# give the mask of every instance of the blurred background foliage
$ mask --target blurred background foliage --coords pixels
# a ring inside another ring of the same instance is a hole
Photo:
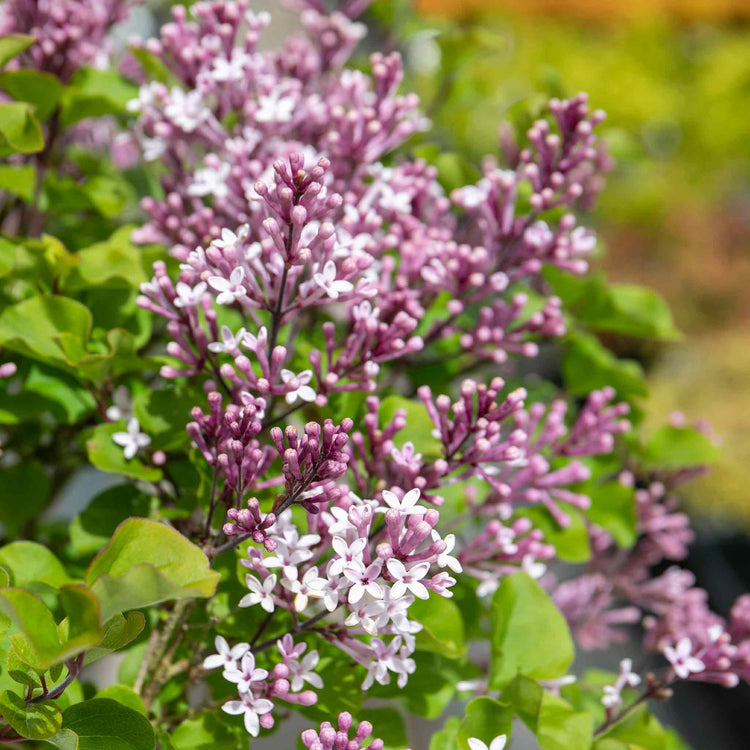
[[[638,359],[647,369],[650,394],[646,427],[663,423],[675,409],[683,411],[689,420],[705,416],[723,439],[722,457],[713,472],[690,489],[691,509],[723,521],[750,523],[746,473],[750,458],[750,374],[750,137],[750,5],[732,0],[655,0],[621,3],[586,0],[451,0],[378,0],[370,11],[384,35],[380,42],[404,51],[409,75],[405,89],[418,91],[435,126],[429,140],[441,151],[436,161],[448,186],[476,179],[483,154],[498,154],[498,123],[507,120],[524,127],[550,96],[567,96],[586,90],[593,105],[609,113],[603,131],[617,164],[592,218],[601,239],[602,266],[612,281],[644,284],[661,292],[669,301],[685,340],[661,344],[607,334],[604,342],[619,355]]]

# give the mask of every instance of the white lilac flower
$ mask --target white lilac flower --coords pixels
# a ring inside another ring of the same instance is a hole
[[[306,402],[311,402],[315,400],[317,395],[313,389],[308,384],[312,379],[313,374],[311,370],[306,370],[296,374],[287,369],[281,369],[281,380],[286,384],[295,379],[300,383],[297,388],[285,394],[285,399],[288,404],[294,403],[298,398]]]
[[[691,673],[699,673],[705,670],[705,663],[696,657],[692,656],[692,642],[687,636],[678,641],[674,647],[670,646],[666,646],[663,650],[664,655],[671,664],[677,676],[682,679],[687,679]]]
[[[236,354],[240,343],[245,340],[246,332],[244,328],[240,328],[237,334],[233,334],[231,330],[228,326],[223,325],[220,330],[221,341],[213,342],[208,345],[209,352],[220,353]]]
[[[368,671],[362,686],[362,690],[368,690],[375,681],[382,685],[387,685],[390,681],[389,670],[393,664],[401,644],[401,639],[398,635],[388,644],[378,638],[371,638],[370,642],[370,646],[373,651],[373,658],[367,667]]]
[[[246,584],[251,591],[239,600],[238,607],[247,607],[259,604],[267,612],[272,613],[275,607],[272,593],[277,581],[277,576],[274,574],[268,575],[262,582],[257,578],[250,574],[246,574]]]
[[[469,738],[468,742],[470,750],[504,750],[507,742],[507,735],[499,735],[490,742],[489,746],[481,740],[477,738]]]
[[[215,168],[211,167],[196,169],[194,182],[188,187],[187,191],[189,195],[198,197],[211,196],[218,198],[225,198],[229,193],[229,189],[226,182],[231,170],[231,165],[224,163]]]
[[[421,462],[422,454],[415,452],[415,445],[411,442],[406,442],[401,450],[395,447],[391,448],[391,456],[396,463],[409,469],[414,468],[418,470]]]
[[[232,269],[229,279],[221,276],[210,276],[207,281],[213,289],[219,292],[216,300],[218,304],[228,305],[232,304],[238,299],[246,295],[246,290],[243,285],[245,275],[245,271],[243,267],[239,266]]]
[[[167,148],[167,144],[166,140],[156,137],[153,138],[141,135],[139,139],[143,154],[144,161],[149,162],[159,160]]]
[[[312,650],[298,661],[292,661],[288,665],[290,671],[289,678],[292,692],[298,692],[302,690],[305,682],[318,689],[323,688],[323,680],[314,670],[319,661],[319,655],[316,650]]]
[[[242,224],[239,228],[236,234],[227,228],[222,228],[220,239],[213,240],[212,245],[221,249],[226,249],[235,247],[237,243],[246,239],[249,234],[249,224]]]
[[[234,667],[226,668],[223,674],[224,679],[237,684],[240,693],[251,693],[253,682],[260,682],[264,680],[268,677],[268,673],[266,669],[256,668],[254,655],[248,651],[242,657],[239,666],[235,665]]]
[[[164,113],[171,121],[185,132],[190,133],[211,116],[211,112],[203,101],[201,92],[197,89],[185,93],[178,87],[174,87],[170,90],[169,103],[165,106]]]
[[[127,422],[127,432],[117,432],[112,435],[113,442],[123,448],[124,455],[127,460],[132,459],[137,453],[139,449],[147,447],[151,441],[150,437],[140,431],[140,425],[137,418],[133,417]]]
[[[426,509],[417,505],[421,494],[419,488],[414,488],[404,494],[401,500],[392,492],[386,489],[382,493],[383,499],[388,507],[379,507],[378,512],[386,512],[389,508],[397,510],[403,515],[424,514]]]
[[[215,640],[215,647],[218,653],[206,657],[203,662],[203,668],[207,670],[214,669],[221,667],[225,670],[232,668],[236,668],[239,661],[247,652],[250,647],[248,643],[239,643],[230,648],[226,640],[221,636],[217,636]]]
[[[364,550],[367,545],[367,539],[364,537],[359,537],[349,544],[341,536],[334,536],[332,540],[332,546],[337,555],[330,563],[328,567],[328,575],[338,575],[342,574],[345,565],[352,562],[362,562],[362,557]]]
[[[257,351],[259,349],[264,349],[266,345],[268,337],[268,329],[263,325],[259,330],[257,336],[247,331],[243,337],[242,344],[247,348],[253,351]]]
[[[195,287],[191,287],[184,282],[178,282],[176,287],[177,296],[174,301],[175,307],[188,307],[197,306],[200,302],[207,289],[207,284],[204,282],[199,282]]]
[[[441,540],[445,542],[446,546],[444,551],[440,553],[436,561],[438,566],[443,568],[448,567],[456,573],[461,573],[463,569],[459,560],[450,554],[455,547],[456,542],[456,538],[454,534],[448,534]],[[441,538],[437,531],[433,529],[432,534],[433,541],[439,541]]]
[[[481,180],[478,185],[470,185],[457,189],[456,194],[461,205],[466,208],[475,208],[481,205],[487,201],[489,194],[489,183],[485,180]]]
[[[273,709],[273,705],[270,700],[264,699],[259,699],[250,694],[241,695],[242,700],[235,700],[229,701],[222,706],[222,710],[231,715],[237,715],[244,714],[244,724],[246,729],[251,736],[255,737],[259,734],[260,724],[259,717],[264,714],[268,713]]]
[[[428,573],[430,566],[429,562],[422,562],[414,564],[408,570],[401,561],[395,558],[389,558],[386,564],[388,571],[395,581],[392,586],[391,593],[394,598],[398,598],[406,593],[407,590],[420,599],[429,599],[429,592],[422,582],[422,580]]]
[[[260,96],[258,100],[259,106],[255,114],[255,120],[260,123],[273,123],[288,122],[291,120],[296,103],[294,98],[287,96],[280,96],[276,91],[272,94],[267,96]]]
[[[212,80],[216,82],[241,81],[245,75],[245,65],[251,61],[251,56],[238,47],[232,49],[231,59],[218,57],[214,60],[213,67],[209,74]]]
[[[535,579],[541,578],[547,570],[547,566],[543,563],[536,561],[535,560],[532,555],[528,554],[523,557],[521,567],[528,575]]]
[[[323,596],[323,591],[327,583],[326,580],[318,576],[318,569],[314,566],[306,571],[301,580],[295,579],[290,580],[286,579],[281,583],[295,595],[294,605],[297,612],[302,612],[307,608],[309,601],[309,597],[319,598]]]
[[[366,568],[361,562],[353,562],[346,565],[343,570],[343,574],[353,585],[349,588],[348,595],[348,602],[353,605],[360,601],[366,592],[375,599],[382,598],[383,594],[382,588],[376,581],[380,575],[382,564],[378,559]]]
[[[352,283],[348,281],[336,279],[337,271],[335,264],[331,259],[324,264],[322,272],[313,273],[313,279],[317,285],[321,287],[331,299],[338,299],[339,295],[352,291],[354,287]]]

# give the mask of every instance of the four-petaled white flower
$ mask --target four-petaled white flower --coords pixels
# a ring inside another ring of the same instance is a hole
[[[507,735],[499,735],[490,742],[489,746],[481,740],[477,738],[469,738],[468,743],[471,750],[502,750],[505,748],[507,741]]]
[[[317,396],[316,392],[308,384],[311,380],[313,374],[311,370],[305,370],[298,374],[286,369],[282,369],[280,374],[283,382],[286,384],[296,379],[299,384],[295,389],[290,391],[285,394],[285,399],[288,404],[294,403],[298,398],[307,402],[311,402],[315,400]]]
[[[315,566],[308,569],[304,574],[301,581],[295,578],[291,580],[283,580],[283,585],[295,594],[294,605],[297,612],[302,612],[308,607],[309,597],[319,598],[323,596],[323,592],[328,581],[318,576],[318,570]]]
[[[223,249],[233,248],[237,243],[246,239],[249,234],[249,224],[242,224],[239,228],[236,234],[227,228],[222,228],[220,239],[213,240],[212,244],[216,247]]]
[[[228,326],[223,325],[220,331],[221,341],[213,342],[208,345],[208,349],[212,352],[219,353],[226,353],[234,355],[238,352],[239,344],[245,340],[246,332],[244,328],[239,329],[238,333],[234,335]]]
[[[269,676],[266,669],[256,668],[254,655],[248,651],[242,657],[239,665],[224,670],[223,677],[228,681],[238,684],[238,689],[241,694],[251,692],[252,688],[252,683],[264,681]]]
[[[239,715],[244,713],[244,724],[246,729],[251,736],[255,737],[259,734],[260,725],[259,716],[268,713],[273,709],[273,705],[271,701],[267,699],[258,699],[249,693],[242,696],[242,700],[235,700],[229,701],[222,706],[222,710],[231,715]]]
[[[682,679],[687,679],[691,673],[699,673],[705,670],[705,663],[696,657],[692,656],[692,643],[689,637],[684,637],[677,642],[675,647],[669,646],[664,647],[663,652],[665,656],[672,665],[677,676]]]
[[[458,189],[455,194],[463,207],[468,208],[475,208],[486,202],[489,196],[489,183],[485,180],[481,180],[478,185],[469,185]]]
[[[176,286],[177,296],[174,301],[175,307],[190,307],[198,305],[207,289],[207,284],[204,282],[199,282],[195,287],[191,287],[187,284],[183,282],[178,282]]]
[[[313,279],[327,294],[332,299],[338,299],[339,295],[347,293],[353,290],[354,286],[351,282],[344,280],[336,280],[337,270],[335,263],[331,260],[325,263],[321,272],[317,272],[313,274]]]
[[[252,58],[243,50],[237,47],[232,49],[231,59],[218,57],[214,60],[212,69],[210,72],[211,79],[216,82],[241,81],[245,75],[245,66]]]
[[[424,514],[426,510],[423,506],[417,506],[421,493],[419,488],[414,488],[405,493],[401,500],[392,492],[386,489],[382,493],[383,499],[388,507],[386,508],[381,506],[377,511],[386,513],[389,508],[398,510],[403,515]]]
[[[260,96],[258,100],[259,106],[255,114],[255,121],[262,123],[271,123],[288,122],[291,120],[295,105],[294,98],[287,96],[281,96],[277,93],[266,96]]]
[[[213,289],[219,292],[216,300],[218,304],[224,304],[228,305],[232,304],[238,299],[246,295],[246,290],[243,284],[245,276],[245,271],[243,267],[239,266],[232,269],[229,279],[221,276],[210,276],[207,281]]]
[[[386,564],[388,571],[395,581],[391,589],[391,594],[393,598],[398,598],[404,595],[407,590],[420,599],[429,599],[429,593],[426,587],[421,581],[428,573],[430,566],[429,562],[422,562],[414,564],[408,570],[401,561],[395,558],[389,558]]]
[[[299,661],[294,661],[289,664],[290,670],[290,687],[293,692],[299,692],[303,687],[305,682],[320,690],[323,686],[323,680],[314,670],[319,661],[319,655],[316,650],[312,650]]]
[[[262,582],[257,578],[250,574],[246,574],[246,584],[251,591],[239,600],[238,607],[247,607],[259,604],[266,612],[270,613],[274,611],[275,606],[272,593],[277,581],[277,576],[274,574],[268,575]]]
[[[186,132],[190,133],[211,116],[211,112],[204,102],[201,91],[193,90],[185,93],[178,87],[172,87],[169,96],[169,101],[164,110],[166,116],[176,125]]]
[[[421,462],[422,454],[415,452],[415,445],[411,442],[406,442],[401,450],[395,447],[391,448],[391,456],[396,463],[407,468],[415,467],[418,471]]]
[[[378,559],[366,568],[362,563],[357,561],[347,564],[343,570],[343,574],[352,584],[348,592],[348,602],[353,605],[360,601],[366,592],[375,599],[382,598],[383,592],[382,587],[377,583],[377,579],[380,575],[382,564]]]
[[[140,425],[137,417],[133,417],[127,422],[127,432],[117,432],[112,435],[112,439],[115,443],[123,448],[124,455],[127,460],[131,459],[135,456],[139,449],[147,447],[151,441],[150,437],[140,431]]]
[[[454,549],[456,542],[456,538],[454,534],[447,534],[442,540],[446,545],[445,550],[438,555],[437,564],[440,567],[448,567],[456,573],[461,573],[463,569],[459,560],[450,554]],[[432,534],[433,541],[439,541],[441,538],[438,532],[433,529]]]
[[[334,536],[332,540],[332,546],[337,555],[330,563],[327,570],[329,576],[342,574],[344,567],[349,563],[356,561],[361,562],[363,552],[368,543],[366,537],[359,537],[349,544],[341,536]]]
[[[229,189],[226,182],[231,170],[231,165],[224,163],[215,168],[211,167],[196,169],[194,182],[188,187],[187,191],[189,195],[200,197],[207,196],[213,196],[219,198],[225,198],[229,193]]]
[[[217,636],[215,640],[215,645],[217,653],[206,657],[203,663],[203,668],[207,670],[214,669],[221,667],[225,670],[236,668],[239,661],[247,652],[250,647],[248,643],[239,643],[230,648],[226,640],[221,636]]]

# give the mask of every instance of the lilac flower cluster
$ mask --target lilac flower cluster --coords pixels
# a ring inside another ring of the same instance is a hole
[[[675,564],[658,574],[653,569],[667,562],[684,560],[693,537],[687,516],[679,511],[674,488],[683,477],[676,473],[668,483],[653,482],[635,492],[639,538],[633,549],[623,551],[603,529],[593,526],[591,534],[594,553],[589,572],[558,585],[554,593],[555,602],[565,614],[580,645],[585,648],[606,648],[611,642],[624,640],[625,635],[618,625],[641,622],[645,630],[644,647],[648,650],[661,652],[672,666],[665,682],[675,679],[707,681],[731,687],[750,675],[748,658],[750,654],[750,610],[745,597],[740,597],[732,610],[729,623],[709,609],[707,592],[696,586],[693,574]],[[635,480],[631,473],[625,473],[620,480],[629,484]]]
[[[305,730],[301,735],[302,744],[310,750],[336,750],[341,747],[347,750],[359,750],[364,747],[370,750],[382,750],[385,744],[379,739],[369,739],[373,730],[372,723],[365,721],[360,722],[355,730],[354,737],[350,739],[350,731],[353,725],[353,717],[347,712],[342,712],[338,717],[337,724],[338,730],[334,729],[330,722],[323,722],[317,731],[313,729]]]
[[[247,2],[214,0],[175,10],[159,39],[144,43],[182,85],[171,87],[145,80],[131,108],[138,116],[135,133],[145,158],[165,164],[164,198],[143,201],[151,221],[134,234],[136,241],[167,243],[180,266],[176,280],[160,262],[137,303],[164,319],[170,340],[162,377],[199,377],[207,394],[208,408],[194,407],[188,433],[214,474],[206,536],[216,551],[252,541],[242,562],[249,571],[241,606],[288,612],[294,631],[322,636],[364,669],[363,689],[395,680],[402,687],[416,667],[413,654],[421,625],[408,615],[416,599],[451,595],[457,572],[477,578],[481,595],[492,593],[504,575],[520,570],[541,578],[556,550],[518,509],[541,505],[561,527],[570,523],[570,508],[586,509],[591,501],[574,487],[590,476],[582,458],[612,452],[616,436],[628,429],[627,405],[614,403],[614,390],[596,391],[574,415],[561,399],[548,406],[530,403],[525,389],[508,390],[502,377],[462,381],[454,398],[422,386],[416,390],[432,429],[430,449],[401,437],[413,417],[402,409],[387,413],[382,395],[411,364],[439,361],[446,346],[458,348],[471,366],[488,360],[512,375],[514,358],[537,356],[540,343],[565,333],[561,302],[551,295],[540,301],[542,265],[551,264],[572,273],[584,273],[596,239],[569,211],[595,196],[606,161],[593,132],[604,116],[589,110],[584,96],[550,103],[554,125],[540,119],[528,132],[529,146],[510,153],[507,170],[488,163],[481,181],[445,195],[433,166],[388,154],[426,125],[413,96],[398,94],[402,68],[398,54],[371,56],[370,75],[343,66],[363,32],[355,17],[368,3],[351,1],[330,15],[317,2],[302,2],[304,34],[290,39],[281,51],[259,52],[259,37],[269,18],[249,12]],[[244,715],[250,733],[271,725],[274,701],[310,701],[302,682],[317,688],[313,650],[301,662],[290,635],[279,646],[284,661],[268,671],[254,665],[261,646],[221,651],[226,678],[240,685],[240,698],[224,708]],[[440,518],[447,493],[457,491],[466,496],[465,522],[451,534]],[[337,733],[328,725],[304,739],[308,747],[342,747],[349,723]],[[338,416],[347,398],[361,394],[362,417]],[[214,509],[227,509],[221,534],[210,529]]]
[[[106,52],[106,36],[112,26],[126,17],[129,7],[140,1],[118,0],[6,0],[0,8],[0,34],[21,33],[34,36],[37,40],[23,55],[10,63],[9,67],[26,64],[44,72],[50,73],[67,82],[77,70],[85,65],[103,66],[108,62]]]

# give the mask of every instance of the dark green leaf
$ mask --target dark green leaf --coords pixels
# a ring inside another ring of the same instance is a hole
[[[4,469],[0,471],[0,519],[10,536],[15,536],[29,520],[35,518],[47,505],[50,494],[50,482],[41,463],[35,460],[29,460]]]
[[[140,713],[113,700],[104,698],[97,698],[69,706],[63,713],[63,730],[69,730],[78,736],[78,750],[155,750],[155,734],[148,719]]]

